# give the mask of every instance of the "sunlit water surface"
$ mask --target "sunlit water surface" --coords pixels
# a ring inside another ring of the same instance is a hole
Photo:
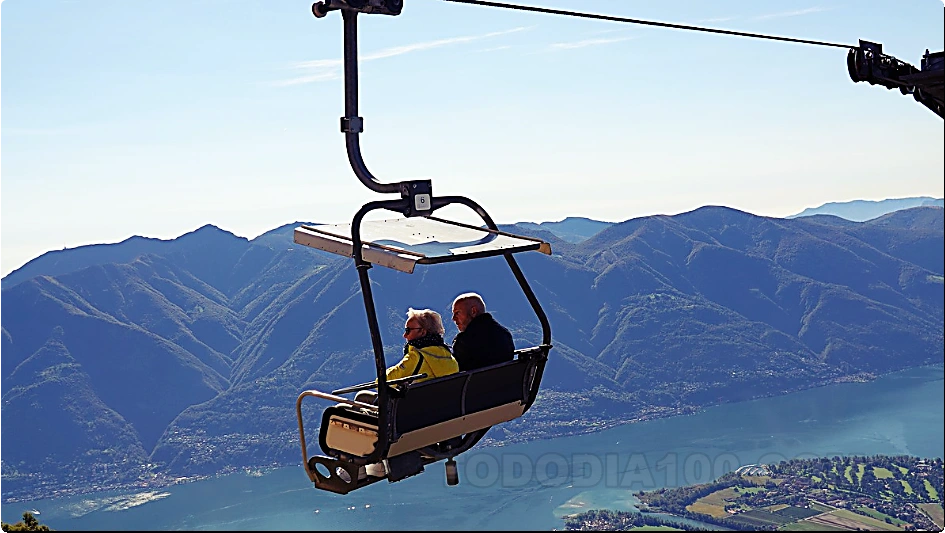
[[[817,456],[890,454],[942,458],[945,438],[943,407],[943,367],[913,369],[880,378],[874,382],[839,384],[768,399],[712,407],[698,414],[626,425],[592,434],[500,447],[474,449],[458,458],[461,484],[448,488],[441,463],[428,466],[425,473],[394,484],[381,482],[344,496],[314,490],[301,467],[276,469],[261,476],[238,474],[158,489],[129,492],[109,492],[3,505],[1,514],[5,522],[17,522],[24,511],[38,510],[40,522],[58,530],[466,530],[478,529],[541,530],[562,529],[562,516],[597,508],[631,510],[636,501],[631,492],[706,482],[741,465]]]

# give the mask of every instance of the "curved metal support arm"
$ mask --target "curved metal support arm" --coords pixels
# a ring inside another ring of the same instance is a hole
[[[542,344],[547,345],[551,345],[551,335],[550,324],[534,293],[528,284],[525,277],[517,263],[511,254],[503,254],[506,260],[519,283],[538,318],[542,328]]]
[[[345,134],[346,147],[350,165],[358,178],[363,184],[373,191],[381,193],[401,193],[401,187],[399,183],[381,183],[368,170],[362,158],[358,135],[363,131],[363,119],[358,116],[358,63],[357,40],[357,11],[343,9],[342,13],[344,29],[344,42],[343,46],[344,56],[345,114],[341,120],[342,130]]]
[[[504,256],[521,288],[537,316],[542,328],[542,344],[551,345],[551,331],[548,319],[530,286],[512,254],[506,253]],[[443,196],[432,199],[432,211],[453,203],[457,203],[467,206],[477,213],[491,230],[498,231],[498,228],[486,211],[476,202],[468,198],[460,196]]]
[[[406,198],[398,200],[391,200],[375,201],[364,204],[358,212],[353,217],[351,226],[352,248],[352,255],[356,264],[359,268],[363,265],[371,265],[363,260],[363,241],[360,234],[361,224],[365,215],[374,210],[384,209],[397,212],[401,212],[405,209],[409,207],[409,202]]]
[[[432,201],[432,207],[431,212],[448,205],[456,203],[464,205],[468,207],[477,213],[491,230],[499,230],[489,214],[476,202],[466,197],[460,196],[441,196],[439,197],[434,197]]]

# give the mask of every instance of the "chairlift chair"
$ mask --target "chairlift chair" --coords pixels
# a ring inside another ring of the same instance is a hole
[[[325,0],[314,4],[312,10],[318,19],[335,10],[341,10],[344,26],[345,115],[341,120],[349,161],[358,179],[374,192],[400,195],[399,199],[367,202],[354,216],[351,224],[296,227],[294,242],[355,259],[375,357],[377,380],[332,391],[305,390],[295,402],[305,471],[317,489],[344,494],[386,478],[391,483],[422,472],[426,464],[446,459],[447,484],[458,484],[455,457],[475,446],[491,427],[524,415],[535,400],[551,344],[550,323],[512,254],[529,251],[551,254],[550,245],[542,240],[500,231],[488,213],[477,203],[463,196],[433,197],[430,179],[382,184],[368,171],[360,154],[359,137],[364,121],[358,114],[357,89],[357,14],[364,13],[399,15],[403,0]],[[515,360],[419,382],[424,373],[386,382],[386,365],[368,271],[375,264],[411,274],[417,264],[429,265],[503,255],[542,326],[542,342],[534,347],[517,350]],[[324,455],[308,455],[302,411],[303,399],[311,397],[336,402],[323,411],[317,439]],[[484,221],[484,228],[431,216],[435,210],[455,203],[469,207]],[[387,220],[363,221],[365,216],[376,209],[400,213],[402,217]],[[377,388],[377,403],[368,403],[342,395]]]

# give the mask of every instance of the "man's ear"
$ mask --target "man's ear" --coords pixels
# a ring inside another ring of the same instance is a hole
[[[479,315],[479,311],[477,307],[471,306],[468,311],[468,313],[470,317],[470,319],[474,318]]]

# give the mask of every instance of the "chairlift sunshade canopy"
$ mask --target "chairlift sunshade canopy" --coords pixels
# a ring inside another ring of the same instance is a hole
[[[411,274],[417,264],[433,264],[535,250],[551,255],[551,246],[542,240],[460,223],[433,217],[415,217],[402,219],[363,221],[360,228],[364,261]],[[301,226],[294,230],[294,242],[307,246],[347,257],[353,257],[353,242],[350,223],[333,225]]]

